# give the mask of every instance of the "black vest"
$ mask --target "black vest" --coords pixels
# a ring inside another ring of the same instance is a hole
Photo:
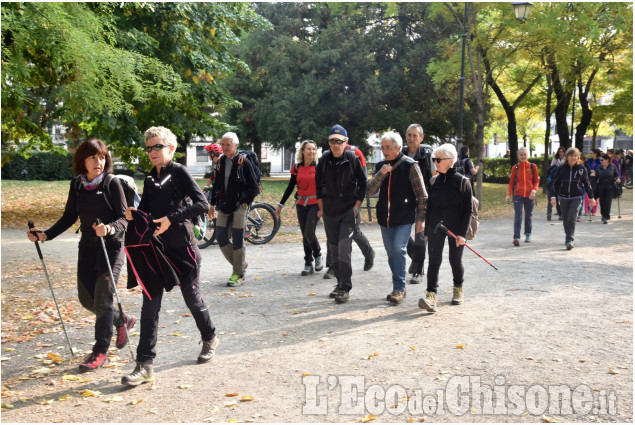
[[[416,214],[417,200],[410,179],[410,174],[411,168],[416,162],[411,158],[403,155],[391,162],[393,163],[403,157],[403,162],[387,176],[382,183],[376,208],[378,222],[381,226],[390,227],[414,223],[416,219]],[[388,162],[385,159],[376,164],[375,174]]]

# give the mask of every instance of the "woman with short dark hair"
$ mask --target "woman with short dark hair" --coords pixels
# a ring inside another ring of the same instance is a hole
[[[608,225],[608,220],[610,220],[610,215],[612,200],[614,196],[615,188],[616,184],[620,184],[621,180],[620,181],[617,169],[613,163],[611,163],[611,157],[607,154],[601,155],[601,165],[597,170],[592,172],[592,176],[596,182],[596,197],[599,198],[600,208],[603,223]]]
[[[135,320],[133,316],[121,315],[119,311],[113,308],[113,288],[110,281],[108,268],[99,237],[103,237],[116,285],[124,261],[123,244],[127,223],[124,215],[127,207],[125,196],[120,182],[117,178],[107,179],[108,175],[112,173],[112,160],[107,148],[102,141],[93,138],[85,141],[78,148],[73,159],[73,170],[78,176],[71,181],[67,202],[63,215],[52,227],[42,232],[35,228],[26,233],[28,238],[35,243],[36,237],[30,231],[37,231],[37,240],[41,241],[52,240],[72,226],[79,217],[81,234],[78,253],[77,276],[78,298],[83,307],[96,314],[95,329],[95,343],[90,354],[82,362],[78,368],[82,371],[93,370],[108,363],[107,353],[113,333],[113,323],[117,328],[116,346],[120,349],[127,345],[126,325],[129,330],[134,326]],[[105,180],[110,180],[108,188],[104,187]],[[97,219],[101,220],[101,224],[96,224]]]
[[[579,209],[582,208],[585,192],[592,198],[593,194],[591,186],[586,169],[583,165],[579,163],[580,153],[577,148],[571,147],[565,153],[566,162],[559,167],[553,182],[554,194],[550,201],[552,206],[556,206],[556,200],[560,203],[565,233],[565,245],[567,250],[573,249],[573,245],[575,234],[575,228]],[[590,199],[591,206],[595,206],[595,199]]]

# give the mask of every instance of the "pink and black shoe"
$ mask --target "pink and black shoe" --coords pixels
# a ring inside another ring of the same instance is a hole
[[[107,364],[108,364],[108,359],[106,354],[102,353],[96,353],[92,352],[87,356],[79,366],[79,370],[82,372],[87,372],[98,368]]]
[[[125,325],[117,326],[116,343],[116,348],[121,349],[126,346],[128,341],[126,327],[129,332],[133,328],[136,322],[136,318],[133,316],[124,315]]]

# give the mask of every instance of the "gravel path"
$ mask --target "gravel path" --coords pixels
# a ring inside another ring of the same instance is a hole
[[[155,362],[156,384],[127,389],[120,385],[120,376],[131,370],[129,349],[112,351],[112,367],[81,375],[77,371],[80,357],[71,360],[58,321],[48,325],[49,331],[27,342],[5,341],[8,330],[27,320],[17,308],[18,297],[49,297],[42,270],[29,270],[40,263],[21,229],[2,229],[2,422],[226,422],[233,419],[245,422],[339,422],[351,421],[404,422],[537,422],[555,420],[571,422],[633,422],[633,224],[632,191],[626,191],[621,204],[622,218],[603,225],[598,216],[577,225],[576,248],[566,252],[562,222],[546,222],[543,205],[534,215],[532,243],[512,247],[512,219],[484,221],[472,246],[500,269],[496,271],[466,249],[465,254],[465,304],[451,307],[451,273],[445,252],[440,274],[439,313],[430,315],[417,307],[417,300],[425,294],[425,285],[408,285],[405,303],[392,308],[384,298],[391,291],[390,274],[378,226],[369,225],[362,227],[377,252],[374,269],[362,272],[363,257],[354,245],[353,289],[349,303],[338,306],[327,296],[335,282],[322,279],[322,273],[301,278],[303,249],[296,243],[273,243],[263,246],[248,246],[248,283],[234,291],[224,286],[231,270],[216,246],[203,250],[202,291],[222,341],[212,364],[197,365],[199,335],[178,291],[164,296],[157,358]],[[59,301],[66,306],[75,295],[74,282],[77,236],[70,231],[42,247]],[[68,332],[75,347],[88,351],[92,344],[91,318],[73,320]],[[141,303],[140,291],[119,290],[125,309],[138,316]],[[67,360],[45,374],[41,358],[51,351]],[[81,397],[84,389],[99,393],[97,397]],[[562,406],[556,401],[558,390],[564,393]],[[244,395],[253,397],[252,401],[239,401]],[[317,229],[324,242],[323,228]]]

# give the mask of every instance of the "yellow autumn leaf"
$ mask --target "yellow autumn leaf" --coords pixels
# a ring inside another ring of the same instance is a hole
[[[14,349],[16,348],[13,348],[8,347],[4,349],[6,350],[5,351],[11,352],[16,350]]]
[[[241,422],[237,419],[230,419],[226,422],[229,423],[239,423]]]
[[[112,396],[103,400],[105,401],[103,402],[107,402],[109,403],[114,402],[118,402],[123,401],[123,397],[121,396]]]
[[[302,375],[304,376],[308,376],[311,374],[308,372],[303,372]]]
[[[80,377],[70,374],[66,374],[68,375],[63,375],[62,380],[71,381],[79,381],[80,379]]]
[[[413,346],[408,347],[413,351],[416,351],[415,347]]]
[[[61,401],[66,401],[74,398],[73,396],[69,394],[66,394],[59,397],[60,402]]]
[[[101,393],[98,391],[93,391],[86,389],[81,393],[82,398],[83,397],[98,397]]]
[[[30,320],[34,318],[34,316],[30,314],[26,314],[21,317],[22,320]]]
[[[137,405],[142,402],[143,402],[143,399],[138,399],[140,400],[133,400],[131,401],[131,405]]]
[[[379,353],[378,352],[374,352],[373,355],[374,356],[379,356]]]
[[[199,78],[196,76],[192,76],[192,79],[195,84],[199,84],[198,83]]]
[[[223,403],[224,407],[231,407],[237,405],[237,401],[235,400],[231,400],[233,401],[228,401]]]
[[[48,352],[50,353],[47,353],[47,357],[55,362],[63,362],[64,360],[62,357],[57,354]]]
[[[412,423],[416,420],[414,418],[409,418],[408,423]]]
[[[234,392],[236,393],[226,393],[225,396],[228,397],[232,397],[237,396],[240,394],[238,393]]]
[[[49,405],[53,403],[54,401],[55,400],[51,399],[48,400],[43,399],[36,402],[38,403],[36,404],[41,405]]]
[[[177,388],[182,389],[187,389],[192,387],[192,385],[188,384],[181,384],[180,386],[179,384]]]
[[[614,375],[616,375],[620,373],[612,369],[609,369],[608,373]]]
[[[314,296],[318,294],[312,292],[307,294],[309,296]]]
[[[14,407],[14,405],[7,403],[2,403],[1,408],[3,408],[10,409]]]
[[[182,332],[174,332],[170,334],[173,336],[182,336]]]
[[[464,349],[465,345],[466,344],[460,344],[455,346],[457,347],[455,348],[460,349]]]
[[[246,395],[244,396],[239,400],[243,402],[250,401],[254,401],[255,399],[255,398],[251,396]]]
[[[374,420],[377,417],[374,415],[371,414],[364,416],[361,421],[362,423],[366,423]]]
[[[560,420],[556,418],[552,418],[545,416],[542,417],[543,422],[548,423],[555,423],[560,422]]]

